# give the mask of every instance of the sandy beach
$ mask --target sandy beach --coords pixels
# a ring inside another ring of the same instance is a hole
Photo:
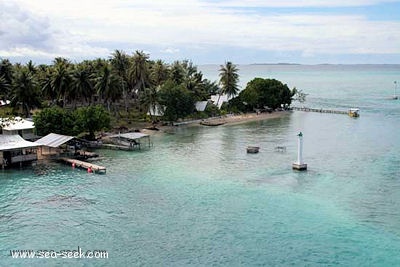
[[[207,120],[209,121],[220,121],[224,123],[224,125],[230,125],[243,123],[253,121],[259,121],[269,119],[277,118],[290,114],[290,111],[278,111],[280,112],[266,113],[258,113],[260,114],[254,113],[249,113],[238,115],[228,115],[221,118],[213,118]]]
[[[174,126],[165,126],[157,125],[156,127],[160,131],[151,130],[144,128],[140,131],[147,134],[154,134],[166,132],[170,132],[173,128],[180,127],[195,127],[193,126],[202,127],[211,127],[209,126],[203,125],[200,123],[208,123],[213,125],[216,124],[220,124],[220,126],[228,125],[232,125],[244,123],[254,121],[260,121],[264,120],[277,118],[285,116],[291,113],[289,111],[277,111],[279,112],[267,113],[249,113],[237,115],[233,115],[229,114],[224,116],[211,118],[200,120],[187,121],[175,123]]]

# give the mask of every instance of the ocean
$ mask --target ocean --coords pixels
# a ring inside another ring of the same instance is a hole
[[[267,266],[400,266],[400,100],[392,100],[395,85],[394,81],[400,82],[400,65],[238,65],[242,89],[254,77],[275,78],[308,94],[306,102],[292,105],[343,110],[353,107],[360,107],[360,118],[352,118],[346,115],[294,111],[275,119],[214,127],[179,127],[169,132],[152,136],[153,148],[132,152],[99,150],[100,158],[96,163],[108,167],[105,175],[90,174],[63,164],[48,162],[19,170],[4,170],[0,172],[0,266]],[[297,159],[297,135],[301,131],[304,136],[304,159],[308,166],[307,172],[292,171],[291,164]],[[106,251],[109,258],[61,258],[73,250],[96,253],[85,256],[99,256],[98,251]],[[219,65],[198,66],[206,78],[217,81]],[[14,258],[9,254],[14,250],[32,250],[42,256],[26,259]],[[246,154],[247,145],[260,146],[259,154]],[[276,146],[284,146],[287,150],[277,151]]]

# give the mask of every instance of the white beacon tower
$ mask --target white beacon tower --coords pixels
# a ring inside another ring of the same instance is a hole
[[[307,163],[306,165],[303,161],[303,135],[301,131],[297,136],[298,136],[298,155],[297,162],[296,162],[292,164],[292,168],[295,170],[301,170],[299,171],[307,170]]]

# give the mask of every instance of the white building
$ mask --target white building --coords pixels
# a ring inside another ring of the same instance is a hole
[[[211,98],[211,102],[215,105],[220,109],[224,102],[227,102],[231,99],[227,96],[229,95],[212,95]]]
[[[7,166],[12,165],[19,163],[21,164],[25,162],[31,162],[37,160],[37,147],[40,145],[33,142],[24,140],[20,135],[0,135],[0,164],[3,168]]]
[[[206,109],[208,102],[209,101],[197,101],[195,104],[195,109],[200,112],[204,111]]]
[[[21,117],[16,117],[14,118],[0,118],[0,133],[4,135],[19,135],[26,140],[30,140],[35,138],[34,129],[35,129],[34,122],[20,118]]]

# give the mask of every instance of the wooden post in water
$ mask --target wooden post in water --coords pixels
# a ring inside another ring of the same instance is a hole
[[[394,81],[394,86],[395,84],[394,89],[394,94],[393,99],[396,100],[398,99],[397,92],[396,94],[397,86],[397,81]]]
[[[292,168],[295,170],[301,170],[299,171],[307,170],[307,163],[306,165],[303,161],[303,135],[301,131],[297,136],[298,136],[298,155],[297,162],[296,162],[292,164]]]

